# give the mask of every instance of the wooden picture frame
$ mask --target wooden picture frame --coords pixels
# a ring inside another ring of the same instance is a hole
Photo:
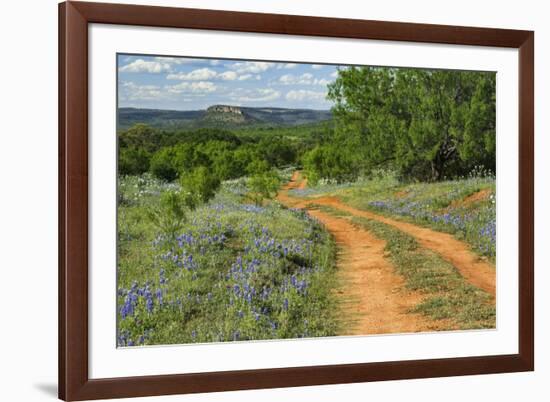
[[[534,32],[527,31],[313,17],[144,6],[74,2],[59,4],[59,398],[66,400],[77,400],[128,397],[314,385],[496,373],[530,371],[534,369],[534,103]],[[519,262],[519,354],[507,355],[301,367],[101,379],[90,379],[88,373],[88,199],[88,25],[92,23],[180,28],[382,40],[501,47],[519,49]]]

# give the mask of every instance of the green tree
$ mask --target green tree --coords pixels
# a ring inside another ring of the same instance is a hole
[[[221,183],[219,178],[209,169],[203,166],[200,166],[188,173],[180,175],[180,183],[182,190],[181,195],[183,203],[186,206],[190,209],[194,209],[199,205],[205,203],[214,197]]]
[[[253,161],[261,158],[261,156],[255,145],[246,144],[239,147],[235,150],[233,155],[234,157],[235,163],[239,172],[239,177],[244,176],[248,171],[248,167],[251,163]]]
[[[150,154],[144,149],[137,147],[124,147],[119,149],[118,164],[118,170],[120,175],[139,175],[145,172],[149,169],[150,159]]]
[[[249,190],[247,197],[251,200],[258,206],[262,205],[263,200],[274,198],[280,186],[280,178],[275,170],[264,167],[268,164],[264,161],[256,161],[257,163],[251,164],[250,168],[252,172],[251,176],[249,178],[247,183]]]
[[[186,211],[196,209],[198,206],[207,202],[214,197],[220,185],[220,181],[210,170],[203,166],[201,166],[188,173],[180,175],[181,192],[170,191],[166,191],[161,194],[160,201],[156,208],[150,208],[147,212],[148,217],[161,232],[172,237],[176,236],[181,229],[186,220]]]
[[[248,165],[246,171],[251,175],[255,175],[262,174],[269,171],[270,169],[268,162],[263,159],[257,158],[251,161]]]
[[[171,191],[164,191],[161,195],[158,207],[156,208],[149,208],[147,211],[147,216],[160,231],[170,237],[175,237],[181,229],[186,219],[186,216],[181,197],[178,193]]]
[[[158,178],[168,181],[172,181],[176,179],[178,175],[179,170],[176,164],[177,151],[175,147],[165,147],[155,153],[152,157],[150,163],[150,170],[152,174]]]
[[[180,176],[180,172],[192,170],[200,166],[210,167],[212,163],[209,157],[203,152],[201,147],[198,147],[191,143],[182,143],[177,145],[168,147],[164,147],[157,151],[152,157],[150,163],[150,170],[152,174],[161,179],[168,181],[173,181]]]
[[[352,181],[356,179],[359,172],[354,156],[354,151],[349,149],[348,146],[338,146],[327,144],[317,146],[302,157],[304,169],[309,183],[315,185],[321,178],[332,180],[339,183]]]
[[[265,138],[261,139],[258,145],[258,147],[262,153],[265,160],[272,166],[280,167],[294,163],[296,159],[296,151],[288,138],[276,136],[278,137]]]
[[[156,151],[161,143],[163,135],[161,131],[144,124],[138,123],[127,130],[123,131],[118,134],[118,143],[121,148],[132,147],[142,149],[150,153]]]
[[[333,113],[337,122],[333,145],[351,152],[349,171],[359,169],[363,174],[380,166],[396,169],[402,176],[418,179],[440,180],[448,176],[467,173],[473,166],[480,165],[494,170],[495,124],[495,73],[367,67],[352,67],[339,72],[336,81],[329,85],[328,98],[334,101]]]

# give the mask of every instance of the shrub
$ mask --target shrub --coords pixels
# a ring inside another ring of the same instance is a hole
[[[141,148],[131,147],[129,148],[120,148],[119,152],[118,165],[118,170],[120,175],[140,175],[144,173],[149,169],[150,159],[150,154],[145,150]]]
[[[151,159],[150,166],[151,173],[158,178],[168,181],[172,181],[176,179],[178,175],[178,169],[175,162],[176,155],[177,155],[175,147],[167,147],[162,149],[155,153]]]
[[[211,169],[201,166],[186,174],[182,174],[180,178],[180,184],[182,188],[182,198],[183,202],[188,208],[193,209],[199,205],[205,203],[209,200],[214,197],[220,185],[220,179],[213,173]]]
[[[277,193],[280,183],[280,178],[274,170],[267,170],[269,171],[260,172],[252,175],[248,181],[248,185],[249,189],[248,198],[252,200],[257,206],[261,205],[264,199],[272,199]]]

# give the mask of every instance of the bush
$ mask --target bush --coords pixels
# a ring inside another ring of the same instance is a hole
[[[193,209],[199,205],[205,203],[209,200],[214,197],[221,183],[219,178],[209,169],[203,166],[201,166],[186,174],[182,174],[180,180],[180,184],[182,188],[182,198],[183,202],[188,208]]]
[[[280,178],[274,170],[267,170],[269,171],[259,172],[251,176],[248,182],[249,191],[248,196],[257,206],[261,205],[264,199],[272,199],[276,195],[280,185]]]
[[[176,159],[177,153],[175,147],[167,147],[163,148],[154,154],[150,162],[150,169],[152,174],[158,178],[168,181],[172,181],[176,179],[178,175],[179,170],[176,164]]]
[[[147,210],[148,217],[159,230],[166,235],[172,238],[180,231],[186,219],[185,211],[178,193],[171,191],[166,191],[161,194],[158,208],[151,208]]]
[[[308,178],[308,182],[314,185],[321,179],[327,179],[338,183],[351,182],[356,180],[360,171],[358,166],[356,166],[350,155],[354,154],[345,148],[331,145],[322,145],[316,147],[304,155],[303,160],[303,164]]]
[[[150,154],[146,150],[139,148],[129,147],[131,148],[120,148],[119,152],[118,165],[118,170],[120,175],[140,175],[144,173],[149,169],[150,159]]]

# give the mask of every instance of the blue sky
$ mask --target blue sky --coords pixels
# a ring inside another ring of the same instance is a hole
[[[135,56],[120,54],[118,58],[119,107],[128,107],[182,110],[199,110],[215,104],[224,104],[255,107],[276,107],[322,109],[330,109],[332,103],[326,99],[327,84],[335,80],[338,66],[279,62],[263,62],[215,59],[197,59],[177,57]]]

